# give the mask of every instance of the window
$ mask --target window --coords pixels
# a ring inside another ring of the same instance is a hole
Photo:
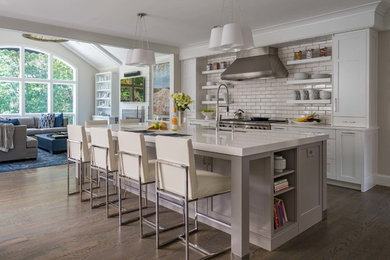
[[[75,112],[75,96],[77,84],[76,79],[76,69],[65,61],[53,54],[27,47],[10,47],[0,47],[0,115],[24,115],[46,113],[63,113],[70,123],[74,122]]]
[[[19,109],[19,82],[0,82],[0,114],[19,114],[20,110]]]

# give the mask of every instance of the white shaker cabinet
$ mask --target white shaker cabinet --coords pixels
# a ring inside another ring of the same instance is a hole
[[[377,170],[377,157],[378,135],[378,129],[367,129],[365,130],[356,131],[346,130],[336,130],[336,179],[340,183],[333,183],[331,179],[328,183],[344,186],[361,190],[363,193],[374,186],[374,176]]]
[[[306,133],[317,133],[328,134],[329,138],[327,141],[327,180],[329,184],[356,189],[365,192],[374,186],[374,176],[377,171],[377,166],[378,128],[358,128],[340,127],[330,128],[312,127],[308,128],[291,125],[287,126],[283,125],[272,125],[272,130]]]
[[[337,139],[336,148],[336,179],[350,183],[361,184],[361,180],[363,173],[363,158],[362,133],[358,132],[338,130],[336,134],[336,141]]]
[[[376,126],[376,73],[377,51],[377,32],[368,29],[338,34],[334,35],[333,40],[333,69],[334,101],[333,126],[339,126],[368,127]]]

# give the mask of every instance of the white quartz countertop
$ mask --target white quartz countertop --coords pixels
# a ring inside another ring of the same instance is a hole
[[[290,127],[307,128],[312,128],[316,129],[316,128],[320,129],[339,130],[348,130],[365,131],[374,130],[378,129],[378,127],[368,128],[363,127],[341,126],[334,126],[327,124],[320,124],[322,123],[314,124],[307,124],[307,125],[303,123],[304,124],[286,123],[271,123],[272,126],[286,126]]]
[[[270,152],[283,149],[312,143],[327,140],[329,135],[314,133],[296,133],[266,130],[261,130],[254,132],[237,132],[233,133],[229,131],[219,131],[217,134],[215,130],[199,126],[188,126],[179,130],[178,133],[188,135],[182,137],[192,139],[194,149],[199,150],[230,155],[241,156],[245,156],[262,153]],[[140,124],[138,125],[125,125],[121,126],[117,125],[110,125],[109,127],[113,132],[114,137],[118,131],[130,131],[145,130],[147,126]],[[145,142],[154,142],[156,136],[145,135]],[[162,135],[172,133],[172,131],[162,130],[160,131],[155,131]]]

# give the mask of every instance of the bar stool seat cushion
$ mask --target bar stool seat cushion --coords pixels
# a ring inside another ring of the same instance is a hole
[[[231,182],[230,177],[225,176],[221,174],[216,173],[202,170],[196,170],[198,186],[197,190],[194,192],[193,196],[190,196],[189,200],[199,199],[212,196],[223,193],[230,192],[231,188]]]

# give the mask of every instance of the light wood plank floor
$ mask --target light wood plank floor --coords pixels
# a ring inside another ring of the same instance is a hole
[[[78,196],[66,197],[66,166],[55,166],[45,168],[33,169],[0,174],[0,259],[130,259],[184,259],[184,246],[180,243],[175,243],[163,249],[155,250],[155,236],[140,240],[137,222],[118,228],[118,218],[106,218],[105,207],[91,210],[88,202],[80,203]],[[368,192],[364,193],[332,186],[328,186],[328,219],[318,224],[273,252],[269,252],[251,245],[251,259],[389,259],[390,251],[390,188],[378,186]],[[202,232],[193,237],[198,243],[220,246],[228,243],[229,238],[223,233],[202,225]],[[180,220],[180,215],[165,210],[163,219]],[[230,259],[230,252],[215,258],[218,259]],[[192,252],[191,257],[195,258],[201,256]],[[130,202],[137,206],[136,198]],[[164,234],[163,239],[173,234]]]

